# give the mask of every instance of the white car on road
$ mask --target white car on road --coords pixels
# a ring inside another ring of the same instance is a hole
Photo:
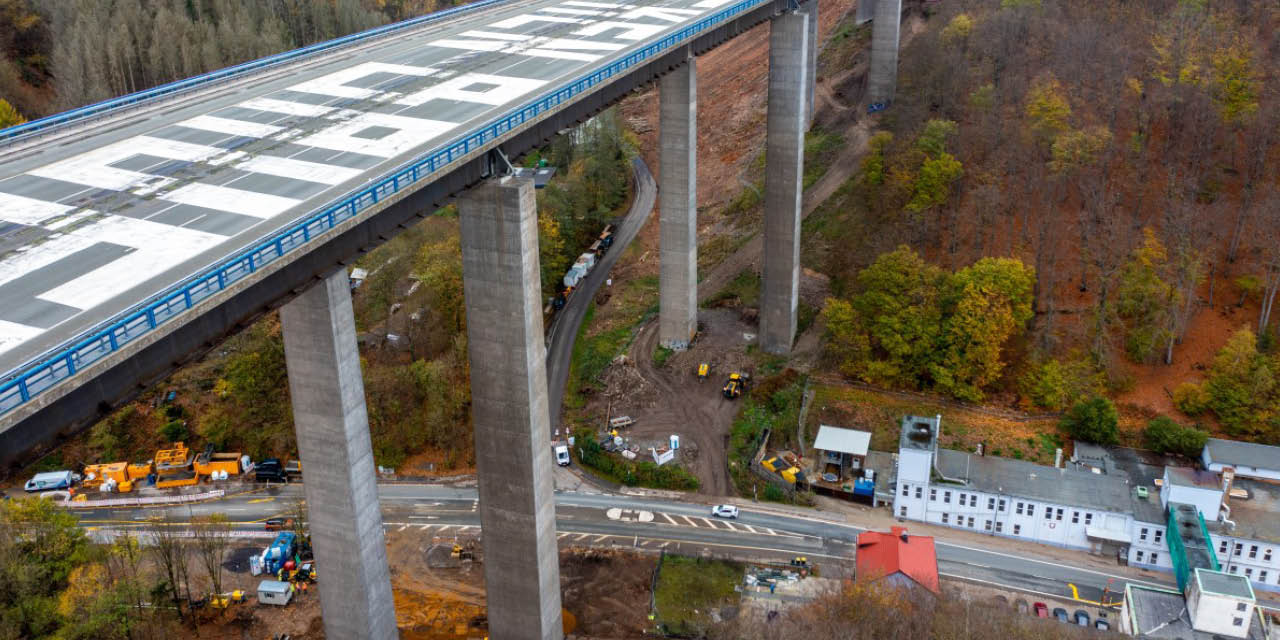
[[[554,450],[556,461],[559,466],[569,466],[571,461],[569,450],[566,445],[557,445]]]
[[[717,505],[712,508],[711,515],[717,517],[732,519],[737,519],[739,514],[738,507],[731,505]]]

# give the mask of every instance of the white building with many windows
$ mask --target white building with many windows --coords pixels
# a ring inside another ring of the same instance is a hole
[[[929,522],[1002,536],[1120,556],[1131,564],[1173,571],[1168,535],[1168,503],[1193,504],[1203,517],[1211,546],[1222,572],[1247,578],[1258,588],[1280,592],[1280,486],[1237,477],[1224,482],[1221,473],[1166,466],[1142,452],[1123,448],[1077,447],[1088,454],[1087,462],[1079,459],[1060,468],[1023,461],[938,448],[941,418],[908,416],[903,419],[896,465],[890,474],[894,514],[899,518]]]

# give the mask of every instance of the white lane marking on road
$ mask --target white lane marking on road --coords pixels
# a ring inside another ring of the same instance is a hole
[[[616,39],[636,41],[651,37],[669,28],[667,25],[658,25],[628,22],[612,21],[601,21],[581,28],[572,34],[590,37],[599,36],[604,33],[614,30],[620,30],[621,32],[608,36]]]
[[[710,528],[713,529],[718,529],[713,522],[706,518],[698,518],[701,520]]]
[[[989,554],[1029,562],[1052,566],[1075,571],[1079,571],[1116,579],[1159,588],[1168,588],[1169,585],[1150,582],[1124,576],[1111,574],[1078,566],[1055,563],[1028,556],[1021,556],[984,549],[942,542],[935,542],[936,546],[962,549],[976,553]]]
[[[668,542],[662,542],[659,546],[659,548],[663,548],[667,547],[670,543]]]
[[[201,115],[193,118],[176,123],[178,126],[235,136],[244,136],[256,138],[263,138],[278,133],[285,128],[282,127],[207,115]]]
[[[603,534],[598,536],[594,539],[594,542],[600,542],[607,538],[612,537],[606,534]]]
[[[441,525],[440,531],[442,534],[445,530],[446,531],[452,527],[454,525]],[[427,526],[433,526],[431,525],[424,525]]]
[[[689,516],[681,515],[679,516],[684,519],[691,526],[697,527],[698,526]]]
[[[627,6],[617,4],[597,2],[582,0],[569,0],[563,3],[563,5],[568,6],[593,8],[604,9],[619,9],[624,8]]]
[[[678,525],[678,523],[667,514],[665,513],[661,513],[661,514],[669,523],[674,525]]]
[[[397,530],[398,531],[402,531],[409,527],[411,525],[407,524],[403,524],[405,525],[401,525]]]
[[[421,524],[417,527],[421,530],[426,530],[432,527],[434,525],[426,524]]]
[[[410,515],[409,518],[414,519],[438,519],[438,516],[432,515]]]
[[[779,535],[776,531],[771,528],[765,528],[769,535],[775,536]]]
[[[557,535],[557,539],[561,539],[570,534],[566,532],[562,532]]]
[[[263,219],[269,219],[299,205],[302,201],[297,199],[196,182],[159,194],[158,198],[166,201],[212,209]]]
[[[731,530],[736,531],[740,531],[734,524],[730,522],[725,521],[721,523],[723,524]]]
[[[581,533],[576,535],[575,540],[580,541],[584,539],[590,535],[585,533]]]
[[[742,524],[741,526],[743,526],[752,533],[756,534],[761,533],[758,531],[750,525],[746,524]]]
[[[533,22],[543,22],[567,24],[582,24],[582,19],[544,15],[524,14],[490,24],[489,27],[494,28],[510,30],[516,29]],[[428,44],[437,44],[433,42]]]

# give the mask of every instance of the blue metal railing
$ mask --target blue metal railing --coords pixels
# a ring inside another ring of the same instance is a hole
[[[64,343],[68,346],[11,370],[5,377],[12,378],[0,386],[0,415],[7,413],[85,368],[136,340],[203,301],[357,215],[365,209],[428,176],[575,97],[674,46],[745,11],[774,0],[743,0],[628,54],[606,66],[575,79],[395,169],[370,186],[363,187],[304,217],[257,245],[244,250]]]
[[[77,108],[0,130],[0,143],[30,134],[110,112],[117,109],[189,90],[313,55],[417,26],[453,17],[459,14],[509,2],[513,0],[478,0],[478,1],[372,29],[244,63],[185,79],[161,85],[143,91]]]

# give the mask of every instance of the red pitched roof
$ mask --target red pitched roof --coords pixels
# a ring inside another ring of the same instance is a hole
[[[891,533],[865,532],[858,536],[856,560],[858,575],[863,576],[887,577],[900,572],[932,592],[939,593],[939,582],[935,547],[933,537],[907,536],[905,527],[891,527]]]

